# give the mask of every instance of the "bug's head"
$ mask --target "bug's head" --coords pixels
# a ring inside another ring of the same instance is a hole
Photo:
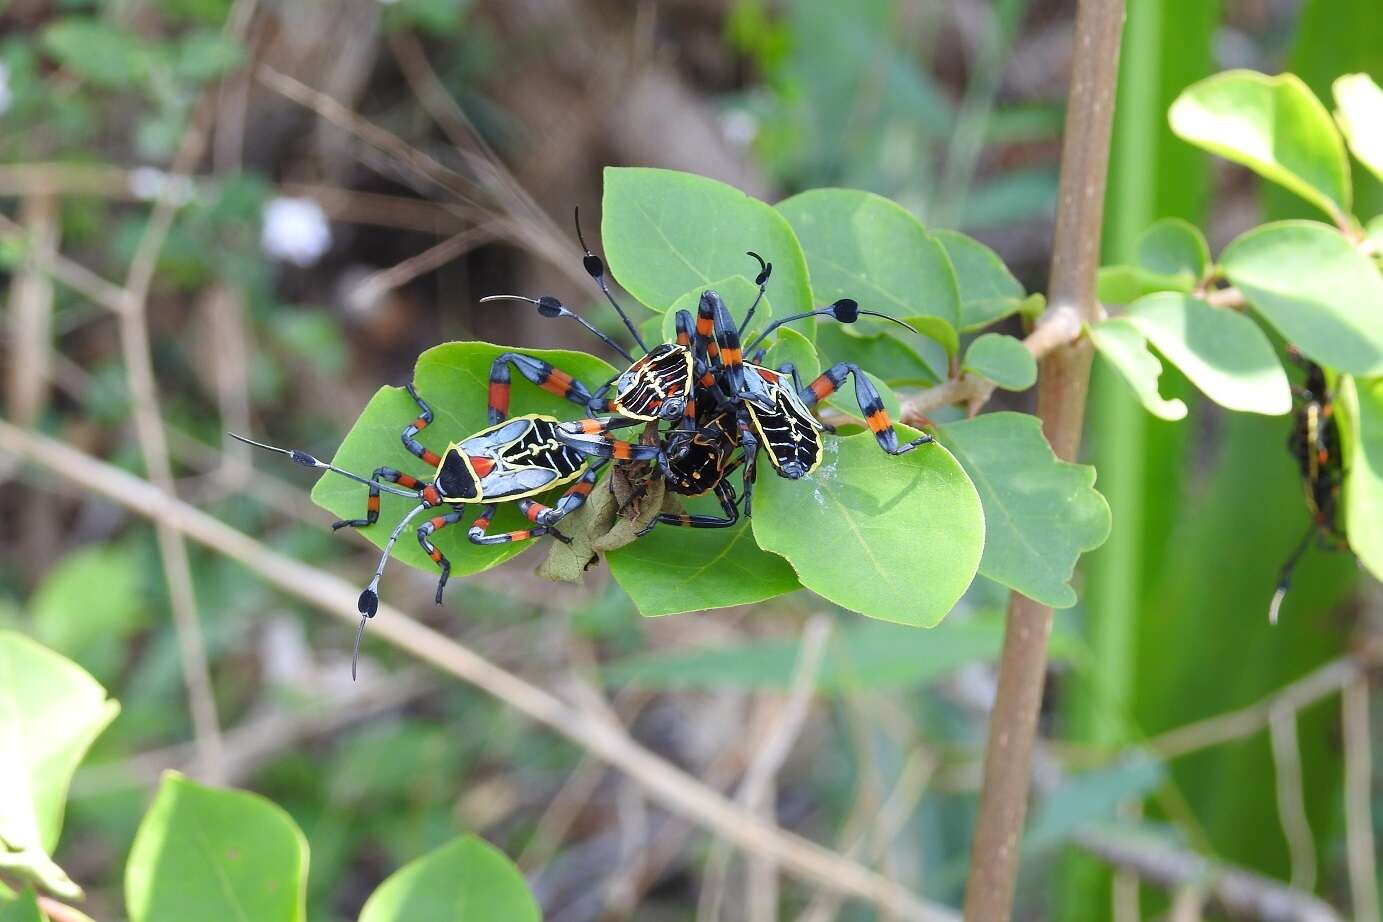
[[[467,457],[453,445],[445,453],[436,473],[436,485],[445,500],[466,500],[475,499],[479,493],[477,476]]]
[[[622,416],[650,421],[660,419],[678,419],[683,415],[691,382],[692,356],[687,347],[674,343],[666,343],[658,346],[631,366],[616,379],[615,386],[616,393],[610,402],[610,408]]]

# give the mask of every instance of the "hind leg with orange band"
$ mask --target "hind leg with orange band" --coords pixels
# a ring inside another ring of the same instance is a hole
[[[842,362],[834,365],[805,387],[800,389],[799,395],[808,407],[812,407],[837,391],[849,376],[854,375],[857,401],[867,423],[881,449],[891,455],[903,454],[923,444],[934,441],[932,436],[924,434],[906,444],[900,444],[895,430],[877,390],[857,365]]]
[[[436,531],[459,522],[464,518],[465,512],[462,508],[454,508],[452,512],[432,518],[417,529],[417,538],[422,549],[439,567],[441,572],[435,595],[435,603],[440,605],[442,601],[443,591],[449,577],[451,568],[450,562],[429,539]]]
[[[492,425],[503,421],[508,416],[511,384],[511,366],[530,382],[585,409],[589,408],[596,399],[586,386],[567,373],[542,360],[521,353],[507,352],[498,356],[492,364],[489,379],[489,421]]]
[[[367,512],[365,518],[350,520],[338,520],[332,524],[333,531],[345,527],[367,527],[375,524],[378,519],[380,506],[380,491],[377,484],[383,481],[397,484],[407,489],[422,489],[426,484],[419,479],[391,468],[382,467],[375,470],[372,476],[367,501]]]

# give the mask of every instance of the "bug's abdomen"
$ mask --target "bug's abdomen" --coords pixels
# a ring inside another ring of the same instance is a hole
[[[556,436],[558,419],[544,416],[528,416],[512,419],[491,427],[462,442],[458,447],[469,455],[481,457],[490,463],[489,470],[480,478],[480,501],[491,502],[517,499],[533,495],[574,480],[587,469],[587,461],[580,453],[559,441]]]

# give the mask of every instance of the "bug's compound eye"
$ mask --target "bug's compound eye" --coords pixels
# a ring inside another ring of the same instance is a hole
[[[683,396],[670,396],[665,398],[659,409],[659,416],[664,419],[675,419],[680,418],[684,414],[686,406],[686,398]]]

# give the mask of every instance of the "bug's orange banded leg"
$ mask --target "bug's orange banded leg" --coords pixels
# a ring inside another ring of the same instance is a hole
[[[521,353],[504,352],[493,361],[489,378],[489,422],[493,424],[503,421],[508,415],[511,380],[511,366],[530,382],[554,395],[559,396],[586,409],[596,400],[586,386],[566,372],[544,361]]]
[[[877,390],[856,364],[841,362],[834,365],[805,387],[801,388],[799,395],[807,406],[812,407],[837,391],[849,376],[854,376],[857,402],[871,431],[882,450],[891,455],[903,454],[923,444],[934,441],[932,436],[925,434],[905,444],[900,444],[895,430]]]
[[[525,499],[518,502],[518,511],[533,523],[550,529],[566,516],[575,511],[583,505],[594,487],[599,469],[603,466],[604,461],[586,471],[567,491],[563,493],[554,506],[550,507],[532,499]]]
[[[382,467],[375,470],[372,476],[368,494],[366,515],[363,519],[339,520],[332,524],[333,531],[345,527],[367,527],[374,524],[378,520],[380,505],[380,491],[377,485],[380,481],[395,483],[407,489],[421,489],[423,482],[412,476],[387,467]]]
[[[464,518],[465,512],[460,508],[454,508],[451,512],[434,517],[418,528],[417,538],[422,549],[439,567],[441,572],[435,595],[435,603],[441,605],[444,588],[449,578],[451,567],[450,563],[437,547],[429,540],[430,536],[442,528],[458,523]]]
[[[416,438],[417,434],[428,427],[433,419],[433,414],[428,404],[420,396],[412,383],[406,385],[406,389],[419,407],[419,415],[414,422],[403,430],[401,438],[406,449],[429,465],[434,466],[439,465],[442,458],[422,445]]]

